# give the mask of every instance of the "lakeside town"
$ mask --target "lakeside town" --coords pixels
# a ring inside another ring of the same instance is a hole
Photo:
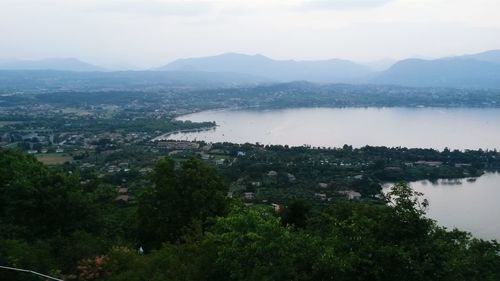
[[[216,167],[224,176],[230,185],[228,196],[240,198],[249,203],[284,204],[298,198],[320,203],[343,198],[377,201],[384,183],[396,180],[433,180],[444,178],[468,180],[481,175],[485,169],[494,170],[499,168],[500,156],[496,151],[460,151],[374,147],[353,148],[347,145],[339,148],[289,147],[254,144],[209,143],[168,140],[168,134],[202,130],[217,130],[216,124],[212,122],[195,123],[188,121],[177,121],[175,117],[200,110],[196,108],[187,109],[190,104],[173,105],[168,102],[159,103],[160,97],[156,96],[150,101],[123,104],[118,95],[104,104],[97,95],[94,102],[89,104],[85,101],[69,100],[64,108],[51,102],[43,103],[38,102],[0,107],[0,113],[4,120],[0,122],[0,147],[20,149],[33,155],[44,164],[74,171],[78,170],[83,175],[102,179],[119,190],[116,200],[126,202],[140,192],[157,160],[166,155],[180,162],[194,156]],[[199,103],[194,97],[192,103]],[[212,105],[201,108],[211,109]]]

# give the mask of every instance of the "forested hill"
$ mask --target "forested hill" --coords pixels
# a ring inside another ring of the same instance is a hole
[[[278,211],[263,205],[246,206],[237,200],[226,197],[227,189],[225,181],[214,169],[198,159],[192,158],[180,163],[168,158],[160,159],[151,173],[144,182],[135,204],[123,206],[115,203],[115,187],[108,185],[90,173],[81,172],[69,165],[49,169],[34,158],[17,151],[2,149],[0,153],[0,264],[31,269],[67,280],[300,280],[481,280],[500,281],[500,246],[497,242],[478,240],[459,230],[446,230],[424,216],[427,203],[404,183],[395,186],[381,202],[361,202],[337,201],[325,206],[314,206],[304,201],[294,201]],[[39,280],[27,274],[0,270],[0,280]]]
[[[209,57],[179,59],[172,62],[158,69],[158,70],[179,71],[185,71],[222,72],[240,73],[267,78],[271,81],[284,82],[303,80],[314,82],[330,83],[337,82],[350,83],[364,81],[370,76],[371,72],[368,67],[347,60],[335,59],[312,61],[280,60],[274,60],[262,55],[249,55],[233,53],[228,53]]]

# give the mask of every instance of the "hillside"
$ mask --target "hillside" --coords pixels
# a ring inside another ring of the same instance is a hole
[[[419,87],[444,87],[467,88],[500,88],[500,51],[490,51],[475,55],[471,55],[438,59],[434,60],[410,59],[399,61],[387,70],[378,74],[371,82],[381,84],[390,84]]]
[[[261,55],[247,55],[232,53],[227,53],[222,55],[207,57],[180,59],[166,65],[157,70],[181,70],[213,72],[225,72],[240,73],[264,77],[276,81],[288,81],[305,80],[313,82],[331,83],[336,82],[356,83],[365,80],[371,73],[368,67],[346,60],[336,59],[313,61],[275,60],[269,58]]]

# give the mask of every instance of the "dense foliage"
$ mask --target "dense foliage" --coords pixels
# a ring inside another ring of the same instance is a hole
[[[146,189],[140,201],[138,211],[139,241],[149,249],[158,247],[164,242],[176,242],[181,238],[182,234],[197,226],[196,224],[206,225],[208,219],[224,214],[227,208],[226,189],[221,179],[214,174],[213,170],[197,159],[193,158],[183,163],[181,168],[176,170],[174,161],[167,158],[158,161],[152,177],[155,186]]]
[[[368,146],[357,148],[347,145],[337,148],[313,148],[305,146],[293,147],[278,145],[272,145],[217,143],[211,145],[214,151],[224,152],[238,159],[226,165],[219,165],[219,170],[231,183],[231,191],[237,196],[247,192],[254,192],[254,202],[265,200],[270,202],[287,204],[297,199],[314,200],[318,193],[324,194],[328,198],[343,197],[337,191],[352,190],[360,193],[364,199],[370,199],[381,192],[381,184],[387,182],[448,179],[460,179],[481,176],[485,170],[500,170],[500,158],[497,151],[470,150],[463,151],[446,149],[442,151],[431,149],[396,147],[378,147]],[[266,175],[272,170],[277,175],[273,178]]]
[[[405,183],[396,184],[383,201],[370,203],[338,201],[324,206],[311,207],[305,202],[294,202],[279,213],[266,206],[246,206],[235,200],[229,202],[225,195],[227,188],[215,171],[199,160],[193,159],[178,163],[166,158],[158,162],[136,205],[121,206],[114,203],[114,188],[103,184],[98,180],[81,182],[77,170],[48,169],[33,158],[13,150],[0,150],[0,264],[35,270],[71,280],[351,280],[500,280],[500,245],[494,241],[478,240],[461,231],[443,229],[424,216],[427,203]],[[0,270],[0,280],[40,280],[30,275]]]

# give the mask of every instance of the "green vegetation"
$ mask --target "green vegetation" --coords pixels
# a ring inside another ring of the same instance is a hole
[[[368,146],[356,148],[347,145],[341,148],[326,148],[292,147],[277,145],[265,145],[218,143],[211,146],[212,151],[234,156],[235,160],[227,164],[218,166],[220,171],[231,184],[231,190],[236,197],[248,191],[254,193],[254,203],[266,200],[270,203],[282,203],[287,204],[297,199],[312,201],[323,201],[343,197],[339,192],[350,190],[360,193],[361,198],[370,200],[380,193],[382,184],[388,182],[426,180],[434,181],[441,178],[458,179],[480,176],[486,170],[500,170],[500,160],[498,152],[477,150],[462,151],[445,149],[445,150],[374,147]],[[321,199],[317,196],[321,194],[325,194]]]
[[[183,163],[180,169],[175,170],[175,161],[166,158],[158,161],[152,175],[153,187],[146,189],[139,203],[138,213],[139,235],[140,243],[148,249],[157,248],[164,242],[176,242],[180,240],[182,235],[197,227],[202,227],[207,225],[209,219],[224,214],[227,208],[227,201],[226,197],[227,189],[220,178],[215,175],[214,171],[197,159],[193,158]]]
[[[228,188],[214,170],[199,160],[191,158],[180,164],[167,158],[158,161],[150,177],[139,190],[137,204],[122,205],[115,202],[115,188],[95,177],[83,176],[75,167],[67,166],[48,168],[32,157],[17,151],[0,149],[0,264],[27,268],[71,280],[292,280],[492,280],[500,280],[500,246],[497,242],[480,240],[458,230],[447,231],[424,216],[427,203],[405,183],[396,184],[384,199],[372,202],[358,201],[334,201],[328,204],[314,205],[301,201],[292,202],[283,210],[276,211],[266,206],[247,206],[234,199],[227,199],[224,195]],[[1,270],[0,280],[40,280],[33,276]]]
[[[50,154],[40,154],[36,156],[38,160],[44,164],[49,165],[60,165],[70,161],[72,161],[72,157],[68,155],[64,154],[58,154],[52,153]]]

